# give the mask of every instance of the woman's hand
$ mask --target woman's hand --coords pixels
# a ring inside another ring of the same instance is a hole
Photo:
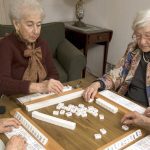
[[[47,87],[49,92],[52,92],[58,94],[63,92],[63,86],[61,82],[57,80],[51,79],[48,81],[48,86]]]
[[[19,121],[14,118],[3,118],[5,119],[0,119],[0,133],[10,132],[12,129],[12,127],[18,128],[21,124]]]
[[[51,80],[46,80],[40,83],[31,83],[29,87],[29,93],[47,93],[52,92],[58,94],[62,92],[63,90],[63,86],[61,82],[57,80],[53,79],[49,79]]]
[[[132,112],[125,114],[121,121],[123,124],[130,125],[135,125],[143,127],[149,127],[150,125],[150,118],[147,117],[137,112]]]
[[[26,150],[26,143],[25,139],[20,136],[13,136],[13,138],[12,136],[6,146],[5,150]]]
[[[149,107],[145,110],[144,114],[145,116],[150,117],[150,107]]]
[[[86,88],[83,94],[83,99],[84,97],[85,101],[89,101],[90,99],[94,99],[95,96],[98,91],[98,90],[100,87],[100,83],[99,82],[95,82],[93,83],[88,87]]]

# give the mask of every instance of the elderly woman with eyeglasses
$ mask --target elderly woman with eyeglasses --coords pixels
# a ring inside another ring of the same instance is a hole
[[[106,74],[101,78],[98,79],[89,86],[85,91],[83,95],[84,98],[87,102],[90,98],[94,98],[98,90],[110,89],[115,91],[122,95],[124,95],[130,99],[131,99],[145,106],[149,106],[150,104],[150,10],[145,10],[147,11],[142,11],[138,13],[133,23],[133,36],[134,42],[133,42],[129,44],[125,53],[113,70]]]
[[[100,91],[106,89],[114,90],[120,94],[125,96],[130,99],[135,101],[140,104],[144,106],[150,106],[150,10],[146,10],[138,13],[133,23],[133,40],[135,41],[129,44],[125,53],[113,70],[112,70],[108,73],[104,75],[91,84],[85,91],[83,95],[84,99],[88,102],[91,97],[93,99],[98,91]],[[144,114],[140,114],[137,112],[133,112],[125,114],[121,121],[123,124],[140,126],[149,130],[150,122],[150,107],[148,107],[145,112]]]
[[[18,94],[38,93],[36,92],[44,93],[51,92],[58,93],[62,93],[63,86],[58,80],[58,74],[54,65],[52,59],[51,53],[49,48],[47,42],[46,42],[40,38],[41,24],[44,17],[44,12],[38,0],[13,0],[10,5],[10,18],[15,28],[15,32],[12,33],[0,41],[0,94]]]

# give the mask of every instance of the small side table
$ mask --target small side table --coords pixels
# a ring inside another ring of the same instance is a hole
[[[105,72],[107,60],[108,51],[109,43],[110,42],[112,37],[113,31],[108,29],[103,28],[90,25],[87,24],[87,27],[83,28],[79,28],[74,26],[74,22],[65,22],[65,30],[66,38],[72,43],[79,49],[83,49],[83,52],[85,56],[87,56],[87,52],[89,47],[94,44],[97,44],[104,45],[104,51],[103,68],[103,75]],[[85,77],[85,68],[83,72],[83,77]]]

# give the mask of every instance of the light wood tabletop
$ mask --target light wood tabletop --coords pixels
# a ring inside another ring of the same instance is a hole
[[[89,106],[93,106],[98,109],[100,114],[104,114],[105,117],[104,120],[100,120],[99,117],[95,117],[89,114],[86,118],[78,117],[74,115],[71,117],[67,117],[64,115],[59,115],[58,118],[60,118],[71,121],[75,122],[77,125],[75,129],[76,130],[71,130],[67,129],[41,121],[38,120],[31,117],[31,113],[24,111],[27,115],[29,115],[32,120],[37,124],[55,140],[59,144],[66,150],[96,150],[100,149],[110,142],[123,136],[127,134],[127,131],[122,130],[121,126],[122,126],[121,122],[120,121],[124,114],[127,110],[120,108],[118,113],[114,114],[104,109],[95,103],[88,103],[84,101],[82,97],[78,97],[80,98],[72,99],[74,100],[63,102],[66,106],[70,104],[72,104],[78,106],[78,104],[83,104],[87,107]],[[9,113],[12,109],[20,107],[13,98],[4,96],[5,97],[2,97],[0,101],[0,105],[2,105],[6,106],[6,113],[1,115],[0,114],[0,118],[9,117],[11,117],[10,113]],[[70,85],[76,88],[80,87],[81,88],[86,88],[90,83],[87,81],[83,79],[75,81],[74,81],[64,84],[66,85]],[[56,110],[56,105],[46,107],[39,110],[38,111],[49,115],[53,115],[53,111]],[[98,140],[94,139],[94,134],[99,133],[101,132],[98,130],[102,128],[104,128],[108,131],[106,135],[102,135],[102,139]],[[0,137],[4,142],[5,144],[8,140],[7,137],[2,134],[1,133]],[[131,130],[134,128],[132,127],[129,129]]]

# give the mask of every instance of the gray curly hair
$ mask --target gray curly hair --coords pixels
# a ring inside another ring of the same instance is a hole
[[[150,25],[150,9],[146,10],[145,10],[138,12],[134,20],[132,25],[132,29],[135,30],[138,28],[148,26],[146,25]]]
[[[17,21],[21,19],[23,16],[24,18],[24,16],[26,12],[23,10],[31,11],[29,10],[35,11],[33,10],[40,12],[42,20],[43,18],[44,20],[45,15],[44,11],[39,1],[37,0],[11,0],[10,4],[9,15],[12,22],[14,21],[12,20],[17,20]]]

